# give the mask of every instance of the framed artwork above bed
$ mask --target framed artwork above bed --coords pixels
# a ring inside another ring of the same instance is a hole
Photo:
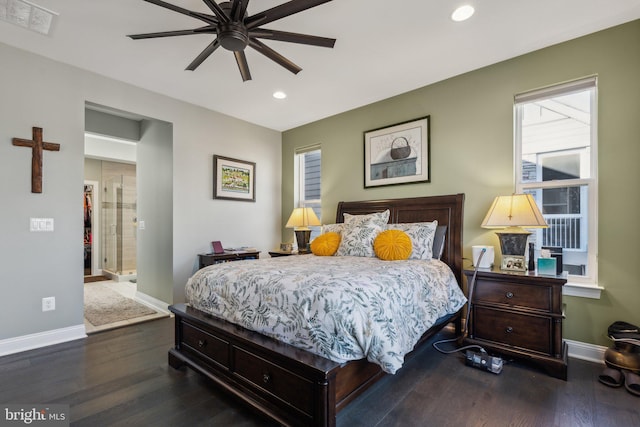
[[[215,155],[213,156],[213,199],[221,199],[245,201],[256,202],[255,188],[256,178],[255,173],[256,167],[256,163]]]
[[[372,130],[364,132],[364,188],[389,185],[422,182],[430,182],[430,116],[424,117],[382,128]]]

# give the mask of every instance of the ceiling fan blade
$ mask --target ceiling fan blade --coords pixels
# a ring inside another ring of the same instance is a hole
[[[187,70],[193,71],[205,60],[220,46],[220,41],[216,38],[213,42],[206,47],[192,62],[186,69]]]
[[[332,0],[292,0],[288,2],[251,16],[245,20],[245,24],[248,29],[254,28],[294,14],[331,1]]]
[[[244,82],[252,79],[244,51],[234,51],[235,58],[241,75]]]
[[[215,25],[219,21],[213,16],[209,15],[192,11],[186,9],[161,0],[143,0],[148,2],[168,9],[191,17],[201,20],[209,24]]]
[[[262,43],[258,40],[254,38],[249,38],[249,45],[260,53],[282,66],[290,71],[295,74],[301,71],[302,69],[292,62],[286,58]]]
[[[138,34],[130,35],[126,36],[134,40],[154,38],[167,37],[187,35],[207,33],[212,33],[216,32],[216,27],[212,26],[206,26],[201,28],[185,30],[170,31],[150,33]]]
[[[220,22],[229,22],[229,18],[220,6],[213,0],[203,0],[203,1],[216,16]]]
[[[303,34],[257,28],[249,32],[250,36],[255,38],[268,39],[287,42],[324,47],[333,48],[336,41],[336,39],[322,37]]]
[[[231,14],[231,20],[235,22],[236,21],[240,21],[245,15],[249,0],[234,0],[231,11],[230,16]]]

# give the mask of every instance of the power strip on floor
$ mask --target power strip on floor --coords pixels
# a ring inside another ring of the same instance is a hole
[[[500,374],[502,370],[503,366],[503,362],[502,358],[490,356],[486,353],[478,352],[467,350],[465,360],[466,358],[466,365],[470,366],[496,374]]]

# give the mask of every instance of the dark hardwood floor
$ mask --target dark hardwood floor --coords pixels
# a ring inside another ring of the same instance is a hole
[[[226,395],[203,377],[188,369],[174,370],[167,365],[167,351],[173,344],[173,318],[165,318],[92,335],[85,339],[0,358],[0,403],[54,403],[70,405],[71,424],[75,426],[269,426],[273,424],[248,410],[243,404]],[[630,394],[623,388],[609,388],[596,381],[602,365],[570,359],[568,381],[554,379],[531,367],[516,363],[507,364],[500,376],[466,367],[461,356],[442,354],[427,346],[416,353],[396,375],[384,378],[339,414],[338,427],[381,426],[617,426],[640,426],[640,398]]]

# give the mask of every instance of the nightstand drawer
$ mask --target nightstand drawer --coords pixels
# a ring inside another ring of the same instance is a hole
[[[200,329],[183,321],[182,324],[182,344],[187,346],[193,351],[210,359],[227,368],[229,367],[229,343],[218,338],[208,334]]]
[[[478,280],[478,285],[475,290],[474,299],[474,303],[496,303],[529,308],[543,310],[548,312],[552,310],[552,288],[548,286],[527,285],[510,282],[483,280]]]
[[[313,383],[301,377],[290,371],[281,368],[260,357],[236,347],[234,347],[234,369],[236,374],[262,389],[267,391],[274,396],[308,415],[312,416],[314,407],[313,403],[314,389]]]
[[[551,318],[532,316],[483,307],[476,306],[472,309],[474,318],[481,318],[483,322],[474,322],[472,331],[474,338],[491,341],[517,347],[550,355],[552,351],[551,342]]]

